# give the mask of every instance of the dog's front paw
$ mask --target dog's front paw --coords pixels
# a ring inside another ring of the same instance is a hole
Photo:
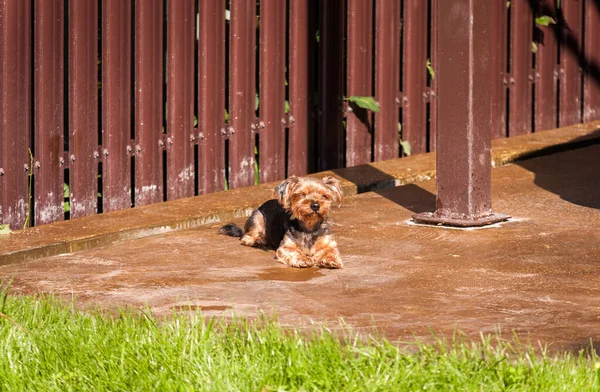
[[[288,265],[292,267],[301,268],[309,268],[314,266],[314,261],[310,258],[296,251],[291,251],[284,248],[279,248],[276,253],[275,259],[279,262]]]
[[[320,268],[339,269],[343,268],[343,263],[339,255],[335,254],[333,255],[329,255],[321,259],[316,265]]]

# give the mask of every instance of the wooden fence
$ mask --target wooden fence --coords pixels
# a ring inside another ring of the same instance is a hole
[[[436,0],[134,0],[0,0],[0,222],[15,228],[46,223],[281,179],[287,177],[403,156],[400,138],[408,142],[414,154],[433,150],[437,130],[436,117],[435,75],[441,72],[450,78],[453,71],[436,69],[436,17]],[[554,0],[493,0],[495,16],[491,30],[494,54],[488,65],[492,67],[493,137],[506,137],[600,118],[600,2],[596,0],[562,0],[559,8]],[[376,114],[348,104],[344,97],[373,95],[381,107]],[[536,18],[549,16],[557,23],[544,26]]]

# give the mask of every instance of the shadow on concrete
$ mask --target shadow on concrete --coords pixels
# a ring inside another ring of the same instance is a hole
[[[550,147],[522,157],[514,163],[534,173],[535,177],[534,183],[541,188],[558,195],[564,200],[585,207],[600,209],[600,159],[597,149],[589,148],[600,143],[600,128],[592,134],[582,138],[574,140],[568,144]]]
[[[401,186],[396,186],[394,177],[377,169],[370,165],[362,165],[341,170],[333,170],[338,176],[355,184],[365,184],[358,186],[357,192],[362,193],[372,191],[401,206],[414,213],[417,213],[436,210],[436,195],[414,184],[409,184]]]
[[[376,191],[376,193],[416,214],[426,212],[435,211],[436,207],[436,195],[414,184],[407,184],[407,185]]]
[[[600,158],[597,158],[593,151],[587,151],[586,148],[600,143],[600,128],[592,133],[564,144],[555,145],[520,157],[515,163],[535,174],[535,184],[540,187],[559,196],[566,201],[579,205],[591,208],[600,209],[600,185],[597,179],[600,175]],[[373,191],[414,213],[436,211],[436,195],[414,184],[409,184],[402,186],[396,186],[394,177],[381,171],[370,165],[362,165],[341,170],[332,170],[339,176],[355,184],[360,184],[357,189],[358,193]],[[571,154],[560,154],[571,150]]]

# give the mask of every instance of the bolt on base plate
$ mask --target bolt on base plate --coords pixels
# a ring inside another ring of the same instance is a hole
[[[480,227],[508,220],[511,216],[506,214],[496,213],[481,217],[460,219],[439,215],[429,212],[425,212],[423,213],[412,215],[413,220],[417,223],[423,224],[436,225],[460,227]]]

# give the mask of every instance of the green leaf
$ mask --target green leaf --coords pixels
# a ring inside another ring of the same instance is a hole
[[[556,22],[552,17],[543,15],[545,16],[543,16],[536,18],[535,19],[535,23],[538,25],[544,26],[548,26],[551,24],[556,24]]]
[[[193,125],[195,128],[198,124],[198,121],[197,116],[194,115],[194,121]]]
[[[506,2],[506,7],[507,9],[511,7],[510,6],[511,2],[509,1]]]
[[[351,96],[346,98],[349,102],[353,103],[362,108],[376,112],[380,112],[380,106],[378,102],[372,97],[368,96]]]
[[[68,184],[64,183],[63,186],[64,194],[64,198],[66,199],[70,198],[70,189]]]
[[[224,116],[225,122],[229,122],[229,119],[230,117],[228,112],[226,108],[224,111]]]
[[[427,59],[426,63],[426,67],[429,74],[432,80],[434,80],[435,76],[435,72],[432,67],[431,64],[430,59]]]
[[[533,53],[537,53],[537,44],[534,42],[532,42],[531,47],[531,49]]]
[[[70,202],[67,201],[63,203],[64,205],[64,212],[70,212]]]
[[[290,111],[290,105],[288,100],[285,100],[284,107],[285,112],[287,115]]]
[[[9,227],[9,224],[0,224],[0,235],[7,235],[11,233],[11,231]]]
[[[320,41],[320,32],[318,29],[315,33],[315,38],[317,43],[321,42]]]
[[[258,110],[259,106],[259,96],[257,92],[255,92],[255,111]]]
[[[406,156],[410,156],[411,154],[411,147],[409,142],[407,141],[402,140],[402,126],[400,122],[398,122],[398,135],[399,143],[402,149],[402,150]]]
[[[409,142],[401,139],[399,139],[400,146],[401,146],[403,151],[406,156],[410,156],[411,154],[411,147]]]

